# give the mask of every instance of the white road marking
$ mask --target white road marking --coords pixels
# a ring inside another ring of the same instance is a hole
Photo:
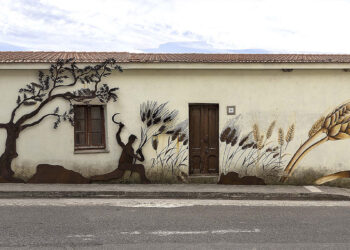
[[[120,232],[120,234],[128,235],[141,234],[146,234],[160,236],[182,235],[195,235],[214,234],[224,234],[243,233],[257,233],[261,232],[260,229],[249,230],[245,229],[227,229],[223,230],[217,230],[207,231],[209,230],[203,231],[164,231],[162,230],[158,231],[144,232],[142,233],[138,231],[124,232]]]
[[[85,238],[96,237],[93,235],[87,234],[89,235],[69,235],[66,237],[71,238]]]
[[[210,232],[208,231],[156,231],[152,232],[146,233],[149,234],[161,236],[178,235],[184,235],[201,234],[207,234]]]
[[[311,192],[318,193],[322,192],[320,189],[314,186],[304,186],[305,188]]]
[[[0,199],[0,207],[7,206],[16,206],[23,207],[36,206],[43,207],[48,206],[52,207],[87,206],[103,206],[122,207],[145,208],[171,208],[197,206],[245,206],[262,207],[260,206],[269,207],[273,206],[282,207],[350,207],[350,201],[305,201],[307,200],[299,201],[277,200],[201,200],[179,199]]]
[[[261,232],[260,229],[248,230],[232,229],[228,229],[230,230],[215,230],[210,233],[215,234],[219,234],[236,233],[256,233]]]
[[[92,239],[96,236],[94,235],[86,234],[88,235],[68,235],[67,238],[76,238],[81,239],[85,241],[94,240]]]
[[[120,232],[120,234],[129,235],[137,235],[142,234],[138,231],[133,231],[131,232]]]

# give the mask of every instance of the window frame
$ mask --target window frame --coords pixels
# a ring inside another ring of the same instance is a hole
[[[91,150],[102,150],[106,149],[106,145],[105,112],[105,106],[103,105],[88,105],[76,104],[78,105],[73,105],[74,113],[74,151]],[[102,143],[100,146],[94,145],[92,145],[92,140],[90,135],[93,133],[91,129],[91,124],[93,119],[91,117],[91,111],[92,107],[96,107],[100,108],[101,119],[101,131],[100,131],[102,138]],[[76,140],[76,133],[77,133],[75,124],[76,120],[75,113],[76,115],[76,108],[77,108],[82,106],[84,110],[85,124],[84,123],[85,128],[83,132],[85,132],[85,141],[86,141],[85,145],[77,145]]]

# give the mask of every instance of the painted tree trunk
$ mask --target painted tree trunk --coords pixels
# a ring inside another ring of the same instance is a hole
[[[12,176],[15,174],[11,168],[11,164],[13,160],[14,159],[18,156],[16,148],[16,145],[17,139],[19,135],[19,131],[15,126],[11,126],[6,129],[7,133],[6,143],[5,144],[5,150],[3,154],[1,155],[0,160],[0,176],[4,178],[5,180],[13,182],[14,181],[20,181]]]

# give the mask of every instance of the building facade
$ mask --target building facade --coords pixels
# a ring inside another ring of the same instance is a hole
[[[8,124],[15,108],[24,100],[22,89],[33,82],[39,84],[38,71],[50,75],[49,67],[59,59],[75,58],[78,67],[99,64],[112,57],[124,72],[113,69],[110,75],[103,77],[99,85],[106,83],[110,89],[119,88],[114,91],[118,98],[105,103],[97,98],[68,100],[58,98],[49,102],[34,116],[20,126],[41,121],[21,131],[16,138],[16,155],[11,162],[14,180],[45,182],[45,171],[55,170],[54,175],[60,175],[62,169],[83,178],[88,182],[94,181],[111,182],[135,182],[146,181],[141,176],[144,168],[146,180],[155,183],[176,183],[197,180],[218,180],[221,174],[221,183],[242,184],[271,184],[286,183],[293,184],[328,183],[338,185],[347,185],[347,174],[350,169],[349,152],[350,140],[346,140],[350,135],[350,55],[233,55],[99,53],[47,52],[0,52],[0,83],[1,99],[0,124]],[[30,100],[17,108],[14,122],[39,107],[44,100]],[[73,88],[65,87],[57,89],[57,93],[66,93],[91,88],[91,84],[79,81]],[[0,126],[0,155],[6,151],[7,128]],[[66,182],[75,182],[75,176],[67,178]],[[73,125],[64,119],[74,119]],[[49,78],[48,85],[53,84],[53,79]],[[50,91],[49,86],[40,93]],[[56,118],[60,115],[59,125]],[[130,144],[134,152],[130,153]],[[37,176],[40,167],[41,176]],[[44,118],[45,114],[53,114]]]

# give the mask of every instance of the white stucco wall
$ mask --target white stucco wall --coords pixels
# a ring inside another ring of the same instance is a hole
[[[54,118],[49,119],[37,126],[29,129],[20,134],[18,141],[18,158],[14,160],[12,168],[16,171],[16,175],[26,179],[34,174],[36,166],[41,163],[57,164],[79,172],[88,177],[93,175],[106,173],[116,168],[121,150],[114,137],[118,127],[111,122],[112,113],[121,112],[119,119],[127,126],[122,135],[125,142],[130,133],[140,135],[140,127],[139,108],[142,101],[153,100],[160,102],[169,102],[168,108],[179,110],[178,121],[188,119],[188,103],[219,103],[219,115],[220,131],[228,119],[233,117],[226,114],[226,106],[236,105],[236,113],[242,115],[241,121],[243,133],[251,131],[253,123],[258,123],[262,132],[266,129],[273,120],[277,121],[277,128],[282,127],[285,131],[291,123],[295,123],[296,127],[295,136],[288,149],[288,153],[293,154],[303,141],[307,139],[309,129],[318,118],[350,98],[350,74],[339,69],[301,69],[290,72],[283,72],[277,69],[252,69],[228,69],[224,70],[216,69],[157,69],[130,69],[120,73],[115,72],[106,80],[111,86],[119,87],[118,96],[118,101],[109,103],[106,108],[107,148],[108,152],[92,154],[74,154],[74,146],[73,129],[69,123],[62,123],[57,130],[53,129]],[[350,160],[348,152],[350,145],[350,140],[330,141],[317,148],[304,158],[293,175],[296,182],[313,179],[313,175],[317,176],[338,171],[350,169]],[[0,123],[8,121],[17,97],[17,91],[27,83],[36,80],[37,70],[24,69],[20,70],[1,69],[0,74],[0,90],[1,94],[0,105]],[[148,169],[150,165],[150,159],[155,155],[149,144],[144,151],[147,160],[145,164]],[[4,149],[5,132],[0,130],[0,154]],[[59,104],[63,111],[65,104],[54,103],[47,110],[52,110]],[[276,140],[276,129],[273,136]]]

